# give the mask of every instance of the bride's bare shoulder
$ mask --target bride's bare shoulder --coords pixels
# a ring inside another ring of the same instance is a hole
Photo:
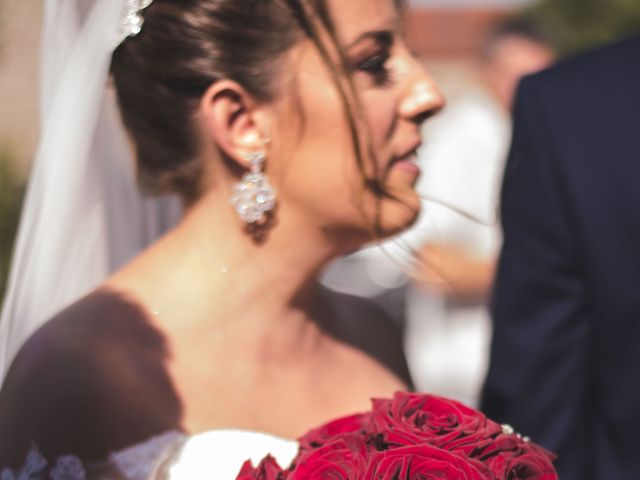
[[[165,368],[165,362],[168,354],[163,335],[150,324],[142,310],[122,296],[105,290],[90,294],[49,321],[28,340],[15,358],[0,392],[0,464],[18,465],[22,460],[25,451],[35,442],[48,459],[69,453],[92,461],[102,459],[107,453],[144,440],[152,435],[178,427],[179,403]]]

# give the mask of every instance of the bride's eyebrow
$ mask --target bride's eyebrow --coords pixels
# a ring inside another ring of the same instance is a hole
[[[381,29],[379,30],[369,31],[365,32],[360,35],[346,46],[345,49],[348,50],[352,48],[358,44],[366,40],[373,40],[381,44],[385,45],[389,45],[393,43],[393,39],[396,33],[396,31],[392,29]]]

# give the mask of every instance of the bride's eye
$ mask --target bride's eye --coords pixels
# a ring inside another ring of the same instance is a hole
[[[394,31],[384,30],[382,31],[376,31],[365,34],[365,38],[362,42],[358,53],[355,54],[352,63],[352,68],[355,73],[364,73],[370,78],[376,87],[382,87],[389,86],[392,82],[391,69],[389,65],[395,38]]]
[[[387,65],[391,55],[389,49],[375,53],[357,64],[357,70],[367,73],[372,79],[376,86],[387,86],[391,84],[391,72]]]

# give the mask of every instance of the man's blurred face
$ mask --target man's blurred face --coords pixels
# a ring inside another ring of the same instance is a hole
[[[496,94],[500,102],[506,109],[510,110],[517,85],[522,77],[543,69],[551,65],[555,59],[555,54],[549,46],[517,35],[510,35],[497,40],[492,57],[487,62],[484,69],[487,81]]]

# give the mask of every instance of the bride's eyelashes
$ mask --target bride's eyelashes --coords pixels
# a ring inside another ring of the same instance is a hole
[[[392,85],[392,79],[391,72],[387,65],[390,55],[390,51],[385,51],[368,58],[358,65],[358,70],[366,73],[372,78],[374,85],[382,87]]]
[[[370,36],[371,42],[365,50],[356,56],[352,64],[352,68],[355,73],[362,73],[367,75],[376,87],[384,87],[392,85],[393,81],[391,69],[388,66],[394,41],[394,33],[386,31],[372,33]]]

